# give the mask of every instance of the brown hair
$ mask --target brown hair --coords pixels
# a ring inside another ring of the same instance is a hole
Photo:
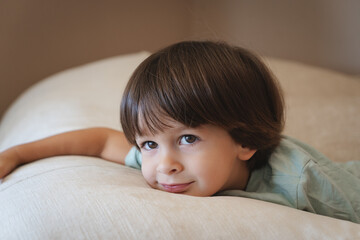
[[[251,149],[257,149],[257,153],[247,162],[250,171],[263,166],[267,161],[269,156],[280,141],[284,123],[283,102],[282,92],[276,80],[264,64],[253,54],[247,50],[220,42],[203,41],[205,42],[189,41],[175,44],[161,50],[151,55],[139,65],[132,75],[124,92],[121,104],[121,123],[127,139],[134,145],[136,135],[142,135],[142,130],[139,125],[140,117],[150,132],[162,131],[168,127],[164,121],[164,117],[172,119],[189,127],[195,127],[205,124],[212,124],[224,128],[236,142]]]

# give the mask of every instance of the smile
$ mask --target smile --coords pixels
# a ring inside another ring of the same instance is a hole
[[[162,188],[162,190],[173,193],[181,193],[187,190],[193,182],[189,182],[191,183],[177,184],[167,184],[159,183]]]

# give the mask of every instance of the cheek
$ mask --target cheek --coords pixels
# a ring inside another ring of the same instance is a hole
[[[150,164],[146,163],[143,160],[142,169],[141,167],[142,174],[146,181],[152,186],[155,184],[156,180],[156,171],[155,167]]]
[[[232,156],[225,162],[224,155],[220,156],[213,154],[215,155],[205,157],[207,158],[201,158],[205,161],[200,161],[195,165],[191,166],[194,171],[192,171],[193,175],[197,176],[200,186],[200,187],[208,189],[215,193],[222,188],[229,179],[231,175],[231,171],[234,166]]]
[[[203,168],[198,174],[199,180],[204,184],[208,186],[206,187],[210,187],[212,186],[216,188],[217,187],[221,187],[222,184],[226,181],[229,174],[228,173],[224,168],[218,167],[210,167],[206,168]]]

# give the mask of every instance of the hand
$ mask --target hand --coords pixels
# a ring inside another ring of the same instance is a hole
[[[18,160],[15,156],[14,154],[8,154],[12,152],[10,151],[5,151],[0,153],[0,179],[4,178],[6,176],[11,172],[19,165],[19,161]]]

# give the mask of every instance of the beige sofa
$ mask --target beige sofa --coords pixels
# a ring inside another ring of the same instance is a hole
[[[138,170],[93,158],[76,156],[65,156],[45,159],[20,167],[4,179],[0,185],[0,239],[360,239],[360,225],[256,200],[237,197],[192,197],[163,192],[149,188]],[[121,130],[119,122],[119,104],[122,91],[133,69],[150,53],[140,52],[99,61],[62,72],[46,79],[35,85],[16,100],[2,120],[0,127],[0,151],[14,145],[69,130],[95,126],[105,126]],[[283,86],[287,103],[287,125],[285,133],[311,144],[335,161],[360,160],[360,79],[294,62],[272,59],[265,59]]]

